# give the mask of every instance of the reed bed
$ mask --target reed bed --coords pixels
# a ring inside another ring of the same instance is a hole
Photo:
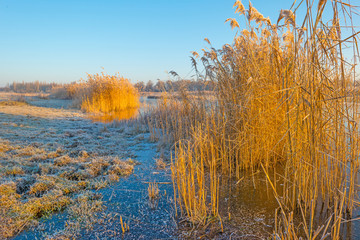
[[[82,110],[93,113],[115,113],[131,109],[136,109],[140,106],[139,93],[129,81],[128,79],[122,77],[118,74],[114,75],[108,75],[104,73],[99,74],[88,74],[87,79],[74,84],[70,85],[67,90],[74,100],[74,104],[81,107]]]
[[[201,62],[207,75],[203,76],[215,85],[215,100],[201,94],[196,100],[184,91],[180,100],[164,98],[149,120],[149,125],[154,138],[161,136],[174,143],[174,154],[172,169],[176,201],[182,214],[192,223],[207,226],[209,219],[220,218],[218,207],[219,178],[226,176],[242,178],[244,172],[254,172],[260,169],[264,172],[279,204],[281,215],[278,219],[273,238],[296,239],[301,236],[311,239],[324,237],[339,238],[342,219],[351,216],[352,210],[358,206],[357,195],[359,163],[359,109],[356,87],[356,64],[358,34],[352,22],[356,9],[351,4],[338,1],[312,1],[306,0],[292,6],[291,10],[281,10],[277,24],[266,18],[249,3],[248,9],[239,0],[234,3],[235,12],[245,19],[246,27],[241,29],[236,19],[226,20],[237,33],[232,44],[227,44],[218,50],[214,49],[208,39],[209,50],[204,50],[203,57],[193,51],[193,63],[196,70]],[[268,174],[270,170],[276,169],[280,166],[283,170],[281,190]],[[301,228],[292,220],[295,213],[302,218]],[[299,21],[295,18],[300,9],[305,9],[305,17]],[[315,219],[320,215],[327,215],[326,221],[320,222]]]

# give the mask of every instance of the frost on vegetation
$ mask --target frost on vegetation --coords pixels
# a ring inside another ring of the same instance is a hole
[[[67,211],[69,215],[69,220],[65,223],[65,228],[47,238],[52,240],[69,239],[75,239],[79,236],[81,228],[90,229],[97,223],[101,222],[103,220],[96,214],[104,209],[103,202],[100,195],[92,192],[87,191],[79,194],[75,199],[73,205],[69,206]]]
[[[167,163],[161,158],[157,158],[159,159],[155,159],[156,163],[156,168],[159,169],[165,169],[167,167]]]
[[[9,151],[13,149],[9,142],[9,141],[4,140],[0,138],[0,153],[3,153]]]
[[[95,189],[103,188],[116,181],[121,177],[132,173],[137,162],[131,159],[125,160],[131,156],[131,150],[126,150],[129,146],[126,138],[143,130],[134,126],[117,128],[114,124],[93,123],[89,120],[74,117],[83,115],[64,109],[46,108],[45,104],[37,107],[27,105],[20,108],[9,107],[1,108],[0,129],[0,239],[11,238],[28,227],[37,224],[39,219],[56,211],[67,209],[71,218],[68,222],[68,227],[58,234],[54,235],[55,239],[65,239],[74,238],[82,226],[90,226],[92,213],[102,210],[102,201],[89,193]]]
[[[35,224],[39,218],[52,212],[61,210],[70,205],[69,210],[74,217],[85,213],[84,219],[79,222],[69,222],[68,225],[73,227],[69,230],[77,232],[76,226],[80,227],[85,224],[87,226],[93,221],[91,214],[101,209],[102,202],[100,200],[92,201],[86,199],[94,199],[87,195],[79,195],[76,200],[72,200],[75,193],[92,189],[99,189],[105,187],[111,182],[118,181],[120,176],[125,176],[131,174],[137,162],[131,159],[125,161],[113,156],[98,156],[80,149],[75,157],[69,157],[69,152],[60,148],[54,151],[48,151],[44,145],[40,144],[35,144],[22,146],[0,139],[0,238],[7,238],[13,236],[27,227]]]
[[[117,132],[122,133],[124,133],[130,135],[136,135],[140,134],[140,136],[145,133],[147,133],[149,132],[148,127],[143,121],[140,117],[139,119],[135,119],[127,121],[114,121],[114,122],[110,124],[110,126],[117,129]]]
[[[64,166],[70,164],[72,160],[68,155],[64,155],[64,156],[59,157],[55,159],[54,160],[54,165],[59,166]]]

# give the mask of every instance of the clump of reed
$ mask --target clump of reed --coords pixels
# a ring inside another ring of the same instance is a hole
[[[282,10],[276,24],[261,14],[250,3],[247,10],[239,0],[234,5],[236,12],[245,17],[246,28],[241,29],[236,19],[228,19],[232,28],[238,30],[232,45],[226,44],[219,51],[213,48],[209,40],[205,39],[211,47],[201,57],[194,51],[193,65],[198,68],[198,57],[205,68],[206,75],[202,78],[209,79],[215,84],[215,100],[202,95],[194,101],[184,90],[181,100],[163,99],[149,121],[150,129],[153,135],[166,135],[168,139],[175,143],[175,152],[172,168],[176,202],[180,205],[181,212],[193,223],[203,223],[204,227],[209,216],[218,216],[218,205],[219,177],[226,175],[241,178],[243,172],[254,172],[261,168],[265,173],[280,166],[284,169],[282,190],[276,192],[277,187],[270,177],[266,179],[273,185],[274,194],[282,208],[285,220],[293,213],[302,213],[304,230],[292,234],[304,234],[310,239],[314,239],[318,225],[314,216],[330,211],[334,217],[331,223],[331,238],[339,238],[339,217],[352,214],[355,204],[359,159],[358,98],[356,94],[356,69],[349,56],[344,53],[345,47],[351,46],[354,56],[358,55],[357,42],[357,34],[352,23],[353,6],[336,1],[319,1],[315,4],[303,0],[300,4],[293,3],[293,10]],[[305,17],[300,21],[296,21],[296,14],[301,8],[305,9]],[[296,224],[291,220],[282,222],[288,224]],[[345,32],[343,26],[350,24]],[[327,15],[322,16],[326,7]],[[330,228],[323,227],[324,233]],[[206,197],[209,191],[210,198]]]
[[[137,109],[140,105],[139,96],[138,92],[129,81],[128,79],[122,77],[118,74],[114,75],[110,75],[103,73],[99,74],[88,74],[87,79],[70,85],[68,86],[67,91],[73,100],[75,106],[79,106],[83,111],[94,113],[115,113],[131,109]]]
[[[149,183],[148,190],[149,203],[151,208],[154,209],[157,207],[157,204],[160,197],[160,189],[159,191],[158,183],[154,182],[153,183]]]

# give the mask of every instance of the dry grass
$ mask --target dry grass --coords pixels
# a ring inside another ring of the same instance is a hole
[[[155,182],[153,183],[149,183],[148,190],[148,194],[150,205],[151,208],[154,209],[157,207],[157,204],[160,197],[160,191],[157,183]]]
[[[55,240],[76,239],[80,237],[81,229],[90,229],[96,224],[103,220],[96,214],[104,209],[103,203],[100,195],[87,191],[86,191],[79,194],[74,201],[72,205],[68,207],[69,220],[65,223],[65,228],[49,237],[47,239]]]
[[[75,105],[79,105],[83,111],[94,113],[117,113],[125,110],[136,109],[140,106],[139,95],[137,91],[129,81],[129,80],[118,75],[111,76],[104,73],[91,75],[89,73],[87,80],[70,85],[67,90],[74,100]]]
[[[23,175],[25,173],[23,169],[22,168],[18,166],[13,166],[15,167],[5,168],[4,175],[12,175],[10,176]]]
[[[16,145],[10,142],[0,139],[0,234],[0,238],[10,238],[29,226],[36,224],[38,219],[53,212],[62,210],[68,206],[71,206],[69,210],[72,215],[85,215],[91,217],[83,222],[71,223],[72,225],[80,227],[95,217],[92,211],[97,212],[101,205],[101,202],[92,201],[86,201],[90,198],[86,192],[83,198],[81,195],[74,200],[73,197],[80,192],[93,189],[99,189],[105,187],[110,183],[119,180],[119,177],[128,175],[132,173],[134,166],[137,162],[131,159],[124,161],[116,157],[96,157],[89,155],[86,151],[79,152],[77,157],[69,157],[68,152],[60,149],[54,151],[48,152],[41,147]]]
[[[0,101],[0,106],[24,106],[29,105],[24,101]]]
[[[131,229],[130,228],[129,221],[128,223],[124,222],[122,216],[120,216],[120,221],[122,232],[123,234]]]
[[[38,198],[31,198],[26,202],[21,201],[21,195],[15,192],[17,187],[15,182],[10,182],[0,185],[1,198],[0,199],[0,233],[2,238],[6,238],[10,237],[14,235],[28,226],[34,223],[35,219],[54,211],[58,211],[62,209],[66,206],[72,202],[68,196],[64,196],[63,192],[59,190],[55,190],[51,191],[43,196]]]
[[[73,85],[71,84],[68,85],[55,87],[56,88],[51,89],[51,92],[49,96],[48,96],[49,98],[58,99],[71,99],[75,96],[71,95],[74,94],[73,89]]]
[[[159,169],[164,169],[169,165],[161,158],[157,158],[159,159],[155,159],[156,163],[156,168]]]
[[[14,105],[1,104],[4,102],[0,102],[0,110],[1,113],[14,115],[16,116],[41,117],[39,118],[57,119],[70,118],[79,117],[83,117],[86,115],[77,110],[63,109],[48,108],[46,107],[40,107],[29,105],[25,103],[17,103]]]
[[[216,84],[215,100],[201,94],[195,100],[183,90],[181,101],[164,97],[149,120],[149,126],[155,140],[165,136],[168,141],[175,142],[175,155],[172,166],[175,195],[183,216],[195,224],[201,223],[205,226],[210,216],[219,217],[218,212],[219,176],[234,176],[241,180],[243,171],[254,172],[262,168],[265,172],[282,166],[284,170],[282,191],[276,193],[277,185],[273,188],[283,210],[283,216],[289,220],[282,222],[284,228],[277,228],[277,235],[293,224],[291,212],[301,212],[303,229],[299,232],[289,232],[285,239],[295,239],[297,234],[306,235],[308,239],[315,239],[318,225],[314,216],[330,211],[337,219],[327,222],[332,225],[321,229],[325,232],[331,231],[331,239],[339,238],[339,217],[346,213],[351,213],[355,206],[359,159],[358,98],[355,94],[355,66],[343,53],[345,45],[352,46],[355,54],[357,53],[357,35],[346,30],[343,37],[341,24],[349,23],[352,30],[352,7],[336,1],[327,1],[330,20],[322,16],[326,1],[320,1],[312,7],[309,1],[302,1],[299,7],[309,10],[303,21],[295,21],[296,14],[290,10],[281,11],[278,23],[274,24],[260,13],[251,4],[247,10],[239,0],[234,5],[238,14],[245,16],[246,28],[241,30],[235,19],[229,19],[232,28],[236,28],[238,32],[232,45],[224,45],[222,49],[205,51],[201,61],[205,67],[207,76]],[[197,68],[197,63],[194,58],[193,64]]]
[[[71,163],[72,161],[72,159],[67,155],[65,155],[54,159],[54,165],[57,166],[65,166]]]

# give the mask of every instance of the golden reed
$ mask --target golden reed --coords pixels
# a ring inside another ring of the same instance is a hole
[[[201,93],[195,99],[185,91],[181,92],[182,99],[164,98],[149,120],[150,129],[154,136],[163,136],[174,143],[174,155],[172,163],[172,172],[176,199],[183,216],[195,224],[206,226],[209,220],[218,216],[219,177],[228,176],[243,177],[243,171],[254,172],[259,169],[263,171],[279,203],[281,216],[276,215],[276,227],[273,237],[280,239],[297,239],[300,235],[310,239],[325,237],[339,239],[342,216],[349,215],[358,204],[356,190],[358,185],[359,157],[359,120],[355,65],[350,59],[358,53],[357,42],[358,36],[353,25],[353,6],[339,1],[318,1],[314,4],[309,0],[293,4],[291,10],[282,10],[276,23],[265,17],[250,4],[247,9],[239,0],[234,4],[235,12],[244,17],[245,26],[242,30],[236,19],[227,20],[237,32],[232,45],[226,44],[219,50],[215,50],[207,38],[210,50],[204,50],[203,56],[193,51],[193,63],[196,69],[199,61],[204,65],[206,76],[216,87],[213,95]],[[281,189],[269,174],[269,170],[276,171],[280,166],[283,170]],[[315,223],[318,212],[330,212],[328,221],[323,225]],[[299,228],[292,219],[294,214],[299,214],[303,220]],[[304,9],[305,16],[299,22],[296,17],[298,9]]]

